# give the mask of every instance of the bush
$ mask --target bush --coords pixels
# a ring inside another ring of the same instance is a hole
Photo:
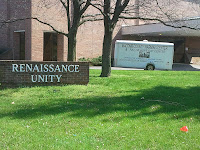
[[[84,58],[84,57],[79,59],[78,61],[81,62],[85,62],[86,61],[90,63],[90,65],[95,66],[101,66],[102,64],[102,56],[100,56],[96,58]]]
[[[90,61],[92,65],[97,66],[101,66],[102,64],[102,56],[100,56],[96,58],[92,58]]]
[[[84,57],[77,60],[80,62],[85,62],[89,61],[89,58],[85,59],[87,58]]]

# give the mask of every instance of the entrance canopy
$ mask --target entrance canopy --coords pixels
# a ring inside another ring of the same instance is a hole
[[[147,24],[141,25],[127,26],[123,26],[122,29],[122,35],[128,35],[147,36],[180,36],[178,37],[185,36],[200,37],[200,17],[195,17],[197,18],[192,18],[180,21],[176,21],[172,23],[165,23],[174,26],[180,27],[181,26],[185,26],[195,28],[196,30],[183,27],[184,28],[176,28],[167,26],[161,23]]]

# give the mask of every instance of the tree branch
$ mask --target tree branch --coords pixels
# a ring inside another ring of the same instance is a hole
[[[68,34],[65,33],[60,31],[55,28],[50,24],[46,22],[42,21],[37,18],[33,17],[29,17],[31,18],[22,18],[10,20],[2,21],[0,21],[0,23],[4,24],[2,26],[6,24],[13,23],[20,21],[28,20],[32,19],[37,21],[43,24],[48,26],[54,31],[60,34],[64,35],[68,37]]]
[[[91,4],[91,0],[87,0],[86,4],[85,5],[81,10],[80,12],[80,16],[84,15],[83,14],[90,5]]]
[[[121,0],[117,0],[115,9],[114,14],[112,21],[114,24],[117,22],[120,15],[127,6],[130,0],[125,0],[123,4],[121,4]]]
[[[92,22],[97,21],[101,21],[105,19],[101,18],[97,18],[99,19],[95,18],[90,18],[88,19],[84,19],[84,20],[80,22],[79,26],[80,26],[86,22],[90,22],[88,21]]]
[[[86,18],[90,17],[94,18],[95,17],[102,16],[102,14],[97,14],[91,15],[87,14],[89,15],[83,15],[82,18]]]
[[[156,3],[161,12],[171,21],[172,21],[169,15],[165,12],[163,10],[159,4],[158,0],[156,0]]]
[[[91,6],[99,10],[102,15],[105,16],[106,16],[104,12],[98,7],[97,8],[96,4],[94,4],[90,3]]]

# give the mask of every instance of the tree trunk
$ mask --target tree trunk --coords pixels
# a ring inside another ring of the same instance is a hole
[[[69,33],[68,36],[68,59],[66,60],[71,61],[76,61],[76,38],[77,32],[71,32],[73,33]]]
[[[102,71],[100,76],[103,77],[109,77],[111,73],[111,57],[112,45],[112,41],[113,29],[112,31],[111,27],[106,27],[105,30],[103,45],[102,63]],[[109,29],[106,29],[107,28]]]

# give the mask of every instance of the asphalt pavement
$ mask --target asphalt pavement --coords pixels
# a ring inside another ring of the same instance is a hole
[[[172,69],[174,71],[200,71],[200,65],[198,64],[186,64],[178,63],[174,63]],[[145,69],[132,68],[118,67],[112,67],[112,70],[143,70]],[[90,69],[101,69],[101,66],[90,66]]]

